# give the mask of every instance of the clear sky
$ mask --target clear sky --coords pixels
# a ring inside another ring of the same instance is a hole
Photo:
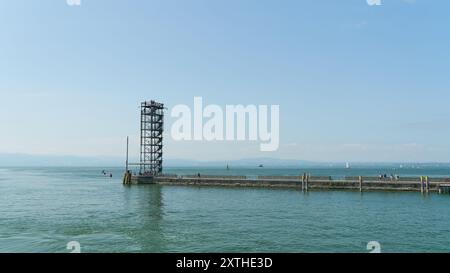
[[[280,104],[280,149],[273,153],[260,153],[258,143],[235,143],[175,142],[166,137],[165,158],[218,159],[234,159],[260,156],[321,161],[433,161],[450,162],[450,0],[383,0],[381,6],[369,6],[365,0],[201,0],[82,0],[81,6],[68,6],[65,0],[0,0],[0,153],[15,153],[102,156],[121,156],[124,152],[124,137],[131,135],[132,153],[137,153],[139,128],[139,104],[141,100],[158,99],[170,107],[180,103],[192,105],[194,96],[202,96],[205,104]]]

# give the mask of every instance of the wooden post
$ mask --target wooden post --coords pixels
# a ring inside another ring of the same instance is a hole
[[[421,176],[420,179],[420,188],[422,194],[423,192],[423,176]]]
[[[309,182],[310,174],[307,174],[306,177],[306,182],[305,189],[307,193],[308,191],[308,186]]]
[[[362,176],[359,176],[359,189],[361,193],[362,191],[362,186],[363,180]]]
[[[128,185],[131,184],[131,172],[127,171],[124,176],[123,183],[124,185]]]
[[[302,179],[302,191],[304,191],[305,176],[305,172],[302,176],[301,181]]]
[[[427,176],[425,178],[426,188],[426,192],[428,195],[429,191],[429,177]]]

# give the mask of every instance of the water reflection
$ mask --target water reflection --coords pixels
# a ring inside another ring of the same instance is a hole
[[[141,185],[137,186],[124,186],[125,190],[125,195],[126,209],[135,215],[135,223],[129,223],[133,228],[132,237],[134,242],[139,245],[140,251],[147,252],[160,252],[166,250],[167,246],[165,242],[163,227],[164,217],[164,207],[163,190],[161,186],[157,185]]]

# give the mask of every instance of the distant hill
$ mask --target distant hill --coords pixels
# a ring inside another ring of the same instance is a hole
[[[124,158],[114,157],[93,157],[53,155],[40,155],[18,154],[0,154],[0,166],[108,166],[112,167],[117,166],[124,166],[125,162]],[[227,165],[227,164],[235,166],[256,166],[263,165],[269,167],[271,166],[276,167],[283,167],[314,165],[313,162],[298,160],[290,160],[271,158],[251,158],[249,159],[245,159],[226,161],[207,161],[183,159],[168,159],[164,160],[164,166],[170,167],[211,166],[211,167],[218,166],[222,167]],[[137,159],[130,159],[130,162],[137,162]]]
[[[111,157],[94,157],[72,156],[46,155],[13,154],[0,154],[0,166],[67,166],[124,166],[124,159]]]
[[[251,167],[255,166],[264,165],[264,167],[283,167],[304,166],[308,165],[309,166],[313,165],[316,163],[302,160],[291,160],[272,158],[250,158],[248,159],[244,159],[225,161],[209,161],[195,160],[173,159],[168,159],[164,161],[166,167],[181,167],[196,166],[208,166],[213,167],[218,166],[222,167],[227,165]]]
[[[125,159],[121,157],[113,157],[101,156],[95,157],[63,155],[41,155],[19,154],[0,154],[0,166],[6,167],[21,166],[65,166],[120,167],[125,166]],[[226,160],[211,161],[183,159],[164,159],[164,167],[223,167],[227,165],[233,166],[252,167],[257,167],[261,165],[268,168],[273,167],[345,167],[345,162],[317,162],[301,160],[270,158],[265,157],[263,158],[252,158],[226,161]],[[351,162],[351,168],[384,166],[389,167],[398,167],[401,165],[405,167],[418,167],[416,166],[429,167],[450,166],[450,163],[435,163],[431,162],[425,163],[401,163],[389,162],[385,163],[381,162]],[[138,162],[138,158],[130,158],[130,162]]]

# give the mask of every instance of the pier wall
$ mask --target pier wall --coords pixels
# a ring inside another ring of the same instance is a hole
[[[231,178],[225,177],[208,177],[204,176],[198,177],[189,176],[169,177],[155,177],[152,183],[164,185],[185,185],[208,186],[248,187],[279,188],[290,188],[304,190],[312,190],[316,189],[325,190],[349,190],[372,191],[421,191],[438,192],[440,183],[430,180],[427,189],[425,183],[421,184],[419,179],[412,181],[381,181],[374,177],[363,179],[361,184],[358,178],[353,179],[333,180],[328,177],[321,177],[317,178],[311,177],[308,182],[302,183],[301,177],[296,177],[297,179],[290,177],[259,177],[255,179],[249,179],[239,176]]]
[[[129,183],[123,184],[149,184],[172,185],[218,186],[225,187],[250,187],[273,188],[288,188],[306,191],[313,190],[346,190],[369,191],[405,191],[432,192],[447,193],[449,190],[449,184],[445,182],[450,180],[445,178],[428,178],[428,183],[424,176],[422,179],[414,177],[395,180],[387,179],[380,179],[377,177],[347,177],[343,179],[337,180],[327,176],[311,176],[305,177],[302,181],[302,176],[231,176],[209,175],[190,175],[182,176],[170,174],[152,177],[150,176],[132,176],[128,179]]]

